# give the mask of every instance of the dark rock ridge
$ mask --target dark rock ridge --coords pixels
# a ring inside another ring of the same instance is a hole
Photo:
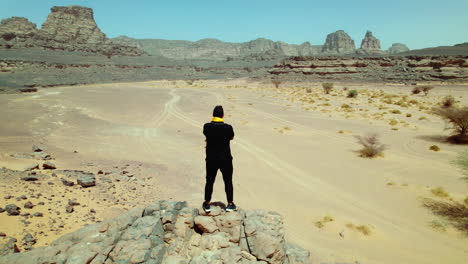
[[[103,53],[114,55],[140,55],[144,53],[139,49],[134,47],[116,44],[110,41],[97,25],[94,19],[93,9],[79,6],[68,6],[64,7],[53,7],[47,19],[38,31],[35,24],[24,18],[16,17],[2,20],[0,24],[0,47],[5,48],[24,48],[37,47],[55,50],[78,51],[84,52]]]
[[[282,61],[274,66],[269,72],[274,75],[285,75],[310,76],[313,78],[349,80],[362,80],[397,82],[428,81],[442,81],[446,80],[455,81],[464,81],[468,80],[468,56],[399,56],[385,57],[379,56],[377,57],[296,57]]]
[[[328,54],[349,54],[354,53],[355,49],[355,45],[354,40],[352,40],[350,36],[344,31],[343,30],[339,30],[333,33],[332,33],[327,36],[326,41],[322,49],[322,52]]]
[[[24,253],[13,253],[15,247],[14,242],[10,243],[9,248],[13,248],[8,255],[0,257],[0,264],[7,264],[86,263],[94,264],[101,263],[160,263],[164,264],[177,263],[203,264],[208,263],[239,263],[292,264],[309,263],[309,252],[299,247],[290,244],[285,241],[282,216],[276,213],[259,210],[251,211],[225,212],[216,206],[210,215],[206,215],[203,211],[187,207],[186,202],[159,201],[143,209],[134,209],[114,219],[87,226],[75,232],[63,236],[47,247],[39,248]]]

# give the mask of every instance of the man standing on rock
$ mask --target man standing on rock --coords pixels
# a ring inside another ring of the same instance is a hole
[[[234,132],[231,125],[224,123],[224,111],[222,106],[219,105],[214,108],[212,122],[204,124],[203,133],[206,137],[206,175],[205,196],[205,200],[203,203],[203,209],[207,212],[211,212],[210,203],[213,190],[213,187],[218,169],[222,172],[228,204],[225,211],[233,211],[237,209],[235,204],[233,202],[233,187],[232,180],[233,170],[232,157],[230,147],[230,142],[234,137]]]

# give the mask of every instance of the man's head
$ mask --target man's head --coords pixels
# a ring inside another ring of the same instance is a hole
[[[224,111],[222,106],[220,105],[218,105],[214,108],[213,113],[213,117],[216,117],[223,118],[224,114]]]

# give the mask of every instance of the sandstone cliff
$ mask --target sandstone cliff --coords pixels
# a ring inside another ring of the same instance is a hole
[[[322,52],[328,54],[349,54],[354,52],[355,50],[355,45],[354,40],[352,40],[350,36],[344,31],[343,30],[339,30],[333,33],[332,33],[327,36],[326,41],[322,49]]]
[[[38,47],[48,49],[100,53],[105,53],[115,55],[140,55],[143,53],[139,48],[116,44],[110,41],[97,25],[94,19],[93,9],[79,6],[67,6],[65,7],[53,7],[47,19],[40,30],[37,30],[36,25],[23,18],[16,17],[3,20],[0,25],[0,32],[1,36],[0,43],[0,47],[9,48]]]
[[[468,56],[456,56],[452,57],[442,56],[429,56],[425,57],[421,56],[398,56],[388,57],[379,56],[375,57],[297,57],[285,60],[275,65],[269,72],[275,75],[295,76],[299,78],[301,76],[319,79],[330,79],[349,80],[372,81],[401,82],[430,81],[442,81],[447,80],[465,82],[468,80]]]
[[[220,207],[214,207],[212,212],[208,216],[201,210],[187,207],[185,202],[159,201],[143,209],[134,209],[116,218],[88,226],[60,238],[47,247],[39,248],[23,253],[12,253],[0,258],[0,264],[8,264],[85,263],[95,264],[130,263],[160,263],[164,264],[177,263],[203,264],[208,263],[237,263],[292,264],[309,263],[309,252],[286,242],[284,238],[283,220],[280,214],[258,210],[254,211],[223,212]]]

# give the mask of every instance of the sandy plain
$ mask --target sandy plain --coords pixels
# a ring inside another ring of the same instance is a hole
[[[1,95],[0,100],[0,166],[19,170],[38,161],[10,156],[15,154],[31,152],[31,145],[38,144],[44,146],[59,169],[76,169],[94,172],[103,171],[108,175],[97,175],[97,186],[85,189],[65,186],[50,171],[46,180],[32,183],[9,177],[0,179],[0,207],[13,202],[22,207],[24,201],[3,198],[8,195],[15,197],[25,194],[34,204],[45,203],[21,212],[44,212],[44,217],[30,218],[26,226],[23,217],[0,214],[0,231],[19,239],[26,231],[38,238],[37,246],[46,245],[61,235],[76,230],[81,226],[112,217],[130,208],[141,207],[159,199],[186,200],[192,207],[202,203],[205,171],[203,124],[209,122],[213,107],[218,104],[224,105],[226,122],[233,125],[236,135],[231,145],[234,158],[234,177],[235,201],[241,208],[273,210],[284,215],[287,239],[310,250],[313,263],[464,263],[468,258],[468,238],[449,224],[441,231],[430,226],[435,221],[444,221],[421,206],[421,198],[433,196],[431,189],[441,186],[451,195],[448,199],[462,202],[468,193],[468,184],[462,171],[451,162],[467,147],[444,143],[442,139],[448,135],[444,121],[429,112],[443,97],[450,94],[462,105],[468,104],[467,85],[436,85],[429,95],[410,95],[411,87],[402,85],[336,83],[334,91],[325,96],[319,83],[282,83],[278,89],[268,82],[252,82],[242,79],[218,81],[161,81],[138,83],[103,84],[42,89],[38,93]],[[375,132],[387,146],[383,157],[374,159],[360,158],[356,152],[360,148],[354,136]],[[222,177],[218,173],[213,200],[225,201]],[[69,198],[81,202],[71,214],[64,213]],[[358,98],[347,98],[345,88],[359,90]],[[437,152],[429,150],[430,145],[438,145],[441,150]]]

